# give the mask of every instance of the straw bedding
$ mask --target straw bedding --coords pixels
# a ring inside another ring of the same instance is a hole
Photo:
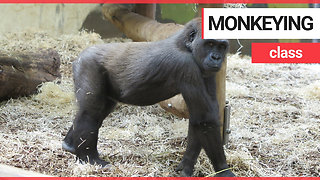
[[[188,120],[179,118],[167,113],[157,105],[142,107],[120,104],[112,114],[105,120],[101,129],[98,148],[103,158],[111,161],[112,166],[107,168],[89,165],[83,165],[75,161],[75,156],[61,149],[61,141],[72,123],[76,110],[71,72],[71,63],[82,49],[94,44],[131,41],[126,39],[113,39],[101,40],[98,34],[82,32],[76,35],[63,35],[59,37],[51,36],[44,32],[34,31],[29,31],[22,33],[13,33],[0,36],[0,45],[4,52],[23,51],[36,51],[40,48],[44,49],[51,48],[56,49],[61,56],[62,63],[61,68],[62,78],[53,82],[43,83],[36,95],[0,102],[0,163],[55,176],[178,176],[174,169],[182,158],[186,143],[187,126]],[[230,140],[226,150],[228,162],[238,176],[319,176],[320,170],[320,65],[274,64],[252,64],[250,57],[235,55],[229,55],[228,59],[227,82],[227,97],[232,107]],[[206,156],[202,151],[195,169],[195,176],[209,176],[215,174]]]

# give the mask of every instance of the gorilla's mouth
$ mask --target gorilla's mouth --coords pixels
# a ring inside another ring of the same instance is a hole
[[[216,71],[220,70],[220,67],[218,63],[205,63],[205,65],[206,65],[208,69],[210,69],[214,71]]]
[[[217,72],[218,71],[221,69],[218,67],[211,67],[212,70]]]

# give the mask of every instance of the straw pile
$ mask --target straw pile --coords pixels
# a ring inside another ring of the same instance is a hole
[[[187,120],[178,118],[165,112],[157,105],[146,107],[139,107],[121,104],[116,109],[104,122],[100,132],[100,136],[98,148],[103,158],[111,161],[112,166],[108,168],[100,168],[99,166],[83,165],[75,161],[75,156],[61,149],[61,142],[72,123],[76,110],[71,73],[71,63],[80,51],[91,45],[105,42],[128,41],[124,39],[101,40],[97,34],[82,32],[77,35],[65,35],[58,37],[54,37],[42,32],[29,31],[24,33],[7,34],[0,37],[0,45],[4,51],[34,51],[40,48],[52,48],[57,50],[61,56],[62,64],[61,70],[62,78],[56,81],[43,84],[39,89],[39,94],[29,97],[8,100],[0,103],[0,163],[55,176],[178,176],[174,169],[180,161],[186,146]],[[319,164],[320,160],[320,65],[307,65],[285,64],[280,65],[252,64],[249,57],[241,57],[237,55],[229,55],[227,77],[227,98],[232,106],[230,143],[226,150],[228,162],[238,176],[319,176],[320,172]],[[207,176],[215,173],[206,156],[202,151],[196,167],[195,176]]]

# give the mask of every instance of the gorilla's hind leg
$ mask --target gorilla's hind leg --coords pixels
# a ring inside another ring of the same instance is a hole
[[[73,146],[73,139],[72,141],[73,133],[73,124],[69,129],[69,130],[66,136],[63,141],[62,146],[63,149],[72,153],[75,154],[75,148]]]
[[[63,145],[63,149],[64,149],[76,155],[79,160],[83,162],[88,162],[91,164],[96,164],[100,165],[105,166],[109,163],[99,158],[99,153],[98,155],[97,147],[98,133],[103,121],[107,115],[111,112],[114,107],[116,103],[112,100],[108,100],[103,102],[104,105],[100,104],[102,109],[97,109],[92,107],[88,109],[80,106],[79,110],[74,121],[74,125],[70,129],[67,135],[64,140]]]
[[[97,149],[98,133],[103,121],[108,114],[112,110],[116,103],[111,100],[104,102],[105,104],[103,109],[99,110],[95,109],[96,110],[92,110],[81,109],[78,113],[74,123],[73,141],[73,145],[75,149],[75,153],[80,160],[85,162],[89,162],[91,164],[98,164],[104,166],[110,163],[99,158],[99,155]]]
[[[78,110],[75,119],[64,140],[62,148],[74,154],[83,162],[88,162],[91,164],[96,164],[105,166],[109,163],[99,158],[99,155],[97,149],[98,133],[103,121],[116,105],[116,101],[111,98],[110,99],[112,88],[108,81],[107,72],[101,67],[93,61],[84,58],[79,62],[80,60],[74,64],[74,74],[76,97],[79,109]]]

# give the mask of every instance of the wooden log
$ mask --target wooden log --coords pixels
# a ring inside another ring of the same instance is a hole
[[[183,28],[183,25],[171,23],[162,24],[152,19],[139,15],[130,11],[125,7],[121,5],[117,4],[105,4],[102,11],[105,18],[114,24],[123,32],[130,38],[136,41],[156,41],[164,39],[170,36],[179,30]],[[221,125],[222,130],[224,119],[225,95],[226,67],[226,61],[223,62],[221,70],[217,74],[216,78],[217,86],[217,93],[219,105],[219,113]],[[170,112],[176,115],[181,117],[188,118],[189,116],[188,110],[186,105],[181,95],[178,95],[174,97],[159,103],[161,107]]]
[[[143,16],[153,19],[155,19],[156,13],[156,4],[136,4],[133,10],[132,11]]]
[[[8,54],[0,53],[0,100],[3,100],[11,98],[15,98],[21,96],[27,96],[36,92],[37,86],[43,82],[52,81],[60,76],[59,67],[60,69],[60,59],[59,55],[56,51],[52,50],[43,50],[36,53],[13,53],[9,55]]]
[[[132,12],[124,6],[119,4],[105,4],[102,8],[102,12],[105,18],[111,22],[123,32],[130,38],[135,41],[156,41],[164,39],[168,37],[179,30],[183,28],[183,25],[179,25],[172,23],[162,24],[150,18],[140,15],[136,13]]]
[[[10,166],[6,165],[0,164],[0,177],[51,177],[43,174],[42,174],[30,171],[23,170],[23,169]]]
[[[171,113],[179,117],[185,118],[189,118],[189,112],[186,104],[181,94],[179,94],[169,99],[159,102],[159,104],[162,108]]]

